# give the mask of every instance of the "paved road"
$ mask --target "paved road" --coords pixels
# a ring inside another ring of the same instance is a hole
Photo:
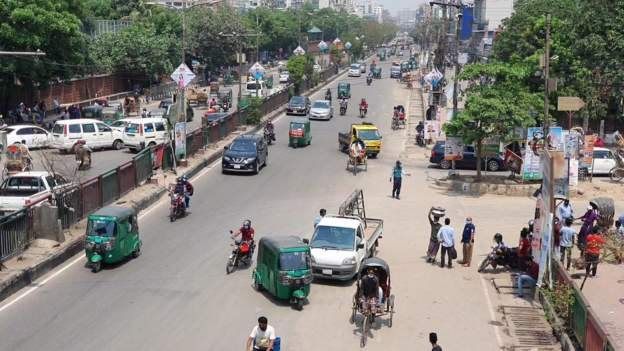
[[[269,164],[258,176],[222,175],[218,164],[193,181],[196,189],[190,216],[175,223],[169,223],[167,202],[163,201],[142,215],[140,221],[145,251],[140,258],[93,274],[85,267],[83,255],[77,255],[74,263],[23,298],[19,298],[21,292],[0,304],[0,338],[3,350],[193,350],[243,350],[245,339],[259,315],[266,315],[284,341],[284,350],[359,350],[357,328],[348,322],[354,288],[352,283],[321,282],[313,285],[308,305],[301,312],[252,289],[249,268],[225,276],[225,263],[229,250],[228,230],[239,226],[243,219],[250,218],[258,236],[273,234],[310,236],[314,217],[321,206],[334,213],[345,196],[356,187],[364,187],[368,214],[385,219],[385,234],[378,254],[390,263],[397,310],[392,328],[383,325],[373,330],[367,350],[422,350],[427,348],[427,336],[430,331],[439,331],[445,350],[499,350],[497,338],[490,323],[491,316],[476,268],[445,270],[424,263],[422,258],[428,238],[428,226],[424,213],[432,205],[445,205],[451,218],[460,218],[484,203],[484,214],[472,213],[479,229],[481,219],[488,224],[474,255],[485,252],[495,227],[510,230],[531,213],[530,205],[514,222],[501,223],[500,217],[490,218],[491,212],[505,216],[504,201],[449,197],[428,185],[424,177],[425,159],[408,160],[408,170],[413,174],[405,183],[401,201],[390,198],[390,170],[406,143],[405,130],[390,131],[390,115],[393,105],[407,105],[408,92],[391,79],[377,80],[367,88],[363,78],[352,79],[352,99],[347,116],[336,116],[331,122],[312,122],[313,141],[310,147],[293,149],[287,147],[288,116],[276,122],[277,144],[270,147]],[[368,170],[355,176],[345,171],[346,156],[337,150],[337,133],[357,121],[355,103],[364,95],[369,101],[369,121],[377,122],[384,136],[384,148],[378,159],[370,160]],[[385,62],[384,73],[390,72]],[[322,91],[312,98],[320,98]]]

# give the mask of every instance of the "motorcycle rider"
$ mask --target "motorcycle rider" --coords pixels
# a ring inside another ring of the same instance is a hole
[[[248,242],[251,249],[249,254],[253,255],[253,249],[255,246],[254,242],[254,238],[255,232],[251,225],[251,221],[248,219],[244,220],[242,225],[237,232],[232,235],[232,237],[235,241],[238,246],[243,242]],[[242,238],[239,240],[235,240],[239,236]]]
[[[343,109],[344,107],[345,114],[348,106],[348,99],[345,97],[343,97],[340,101],[340,108]]]
[[[366,115],[368,107],[368,104],[365,98],[362,98],[360,102],[359,109],[364,112],[364,115]]]
[[[271,140],[275,141],[276,140],[275,136],[274,127],[273,123],[271,121],[267,121],[265,125],[265,134],[267,134],[270,136]]]
[[[366,78],[366,81],[369,86],[371,84],[373,79],[373,75],[370,71]]]
[[[423,121],[419,121],[418,125],[416,126],[417,136],[417,143],[420,144],[424,144],[424,130],[425,128],[424,123]]]
[[[193,187],[186,176],[182,176],[178,178],[175,186],[174,193],[183,196],[185,200],[184,205],[187,210],[190,206],[190,196],[192,196],[194,191]]]
[[[331,89],[329,88],[326,90],[325,99],[331,101],[332,99]]]

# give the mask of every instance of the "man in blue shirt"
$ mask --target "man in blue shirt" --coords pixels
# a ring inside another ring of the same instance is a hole
[[[564,261],[567,257],[566,270],[569,270],[571,263],[571,251],[574,244],[574,238],[576,235],[576,233],[571,227],[573,220],[572,218],[566,218],[564,227],[560,231],[560,240],[559,244],[560,250],[560,261],[563,266]]]
[[[403,170],[401,162],[397,160],[394,168],[393,168],[390,180],[393,184],[392,195],[393,198],[400,199],[400,194],[403,176],[410,175]]]
[[[462,250],[463,252],[462,259],[459,263],[465,267],[469,267],[471,263],[472,253],[473,248],[475,231],[475,227],[472,221],[471,217],[467,217],[465,225],[463,230],[461,242],[462,244]]]

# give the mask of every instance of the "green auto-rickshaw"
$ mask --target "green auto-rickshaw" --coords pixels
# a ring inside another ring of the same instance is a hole
[[[381,67],[377,67],[377,66],[371,70],[373,74],[373,78],[377,79],[381,79],[382,69]]]
[[[142,242],[139,237],[138,221],[136,211],[131,208],[123,206],[111,205],[103,208],[88,216],[85,244],[85,251],[88,262],[93,272],[98,272],[101,268],[103,263],[109,264],[119,262],[130,256],[134,258],[140,256]]]
[[[101,120],[102,118],[102,113],[103,107],[99,105],[95,104],[83,107],[81,111],[81,116],[82,118],[95,119]]]
[[[279,299],[288,300],[301,311],[305,300],[309,294],[312,277],[310,263],[310,249],[307,240],[303,240],[295,236],[269,236],[260,239],[257,252],[257,265],[252,274],[253,285],[256,290],[264,289],[272,295]]]
[[[119,109],[114,107],[104,107],[101,112],[101,120],[106,124],[110,125],[114,122],[120,119],[123,119],[124,117],[122,110]]]
[[[289,146],[295,147],[310,145],[312,140],[311,133],[310,120],[306,117],[296,117],[291,119],[290,123],[289,132]]]
[[[337,93],[338,99],[345,98],[351,99],[350,87],[350,83],[344,82],[340,82],[338,85],[337,89]]]

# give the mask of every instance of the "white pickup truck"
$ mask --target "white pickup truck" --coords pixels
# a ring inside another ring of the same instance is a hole
[[[310,241],[312,270],[315,277],[328,279],[349,280],[356,276],[364,259],[375,255],[377,244],[383,233],[383,219],[366,218],[363,208],[363,196],[361,190],[357,190],[349,198],[341,208],[340,215],[325,215],[317,225]]]
[[[38,171],[24,172],[17,173],[7,178],[0,186],[0,214],[3,215],[19,210],[29,205],[43,201],[53,195],[53,190],[70,185],[67,181],[58,175],[54,175],[48,172]]]

